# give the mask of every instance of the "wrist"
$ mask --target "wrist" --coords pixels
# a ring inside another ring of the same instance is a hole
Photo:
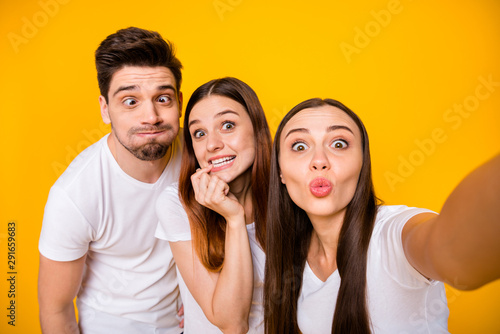
[[[245,216],[244,210],[241,208],[242,209],[232,215],[226,216],[224,217],[226,221],[227,227],[232,228],[238,228],[246,225]]]

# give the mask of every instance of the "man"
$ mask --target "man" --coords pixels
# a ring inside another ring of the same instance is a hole
[[[155,32],[128,27],[109,36],[100,44],[95,54],[100,92],[99,102],[103,121],[111,126],[112,132],[82,152],[70,165],[52,187],[45,210],[39,245],[40,255],[39,290],[40,320],[43,333],[178,333],[182,331],[176,318],[178,291],[173,258],[167,242],[154,238],[157,221],[155,210],[156,198],[165,187],[178,179],[180,164],[179,119],[182,107],[181,79],[181,63],[175,56],[172,45]],[[77,295],[79,321],[77,326],[73,301]]]

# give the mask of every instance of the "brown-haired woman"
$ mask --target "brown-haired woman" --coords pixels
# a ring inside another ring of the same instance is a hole
[[[460,289],[473,289],[500,277],[500,246],[498,242],[500,207],[497,202],[500,197],[500,156],[494,159],[469,175],[450,195],[439,216],[427,210],[402,206],[387,206],[378,204],[373,189],[368,137],[362,122],[353,112],[338,101],[327,99],[312,99],[300,103],[285,116],[276,133],[272,153],[266,250],[267,259],[265,275],[265,324],[267,333],[412,333],[416,332],[437,333],[447,332],[448,311],[443,281]]]
[[[182,166],[178,189],[175,185],[164,191],[157,203],[157,211],[160,222],[155,236],[169,241],[178,270],[179,285],[184,306],[184,333],[259,333],[263,333],[263,292],[265,225],[271,145],[271,137],[262,107],[254,91],[246,84],[236,78],[223,78],[211,81],[199,87],[192,95],[187,105],[184,122],[184,142]]]

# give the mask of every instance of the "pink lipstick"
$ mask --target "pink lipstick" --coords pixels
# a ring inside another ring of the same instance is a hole
[[[332,187],[331,182],[326,179],[322,177],[318,177],[311,181],[309,185],[311,193],[315,196],[320,198],[329,195],[332,190]]]

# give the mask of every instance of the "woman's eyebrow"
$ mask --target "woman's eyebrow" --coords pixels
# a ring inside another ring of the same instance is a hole
[[[197,123],[200,123],[200,121],[196,119],[195,120],[191,120],[188,124],[188,128],[192,127],[190,126]]]
[[[334,130],[344,129],[352,133],[353,134],[354,134],[352,130],[348,127],[343,125],[332,125],[327,128],[327,132],[336,131]]]
[[[326,131],[329,132],[335,131],[341,129],[343,129],[348,131],[354,134],[352,130],[348,127],[343,125],[332,125],[328,127],[327,127]],[[292,129],[285,135],[285,139],[287,137],[291,134],[296,132],[305,133],[309,134],[310,133],[309,129],[305,128],[294,128],[296,129]]]
[[[223,115],[228,114],[233,114],[238,116],[240,115],[236,112],[231,110],[224,110],[214,115],[214,118],[222,117]],[[199,120],[195,119],[193,120],[191,120],[188,124],[188,129],[192,125],[200,122]]]
[[[240,115],[236,112],[232,110],[228,109],[223,111],[222,111],[214,115],[214,119],[215,118],[221,117],[227,114],[234,114],[238,116]]]
[[[285,135],[285,139],[291,134],[296,132],[305,133],[309,134],[311,132],[308,129],[304,128],[294,128],[296,129],[292,129]]]

